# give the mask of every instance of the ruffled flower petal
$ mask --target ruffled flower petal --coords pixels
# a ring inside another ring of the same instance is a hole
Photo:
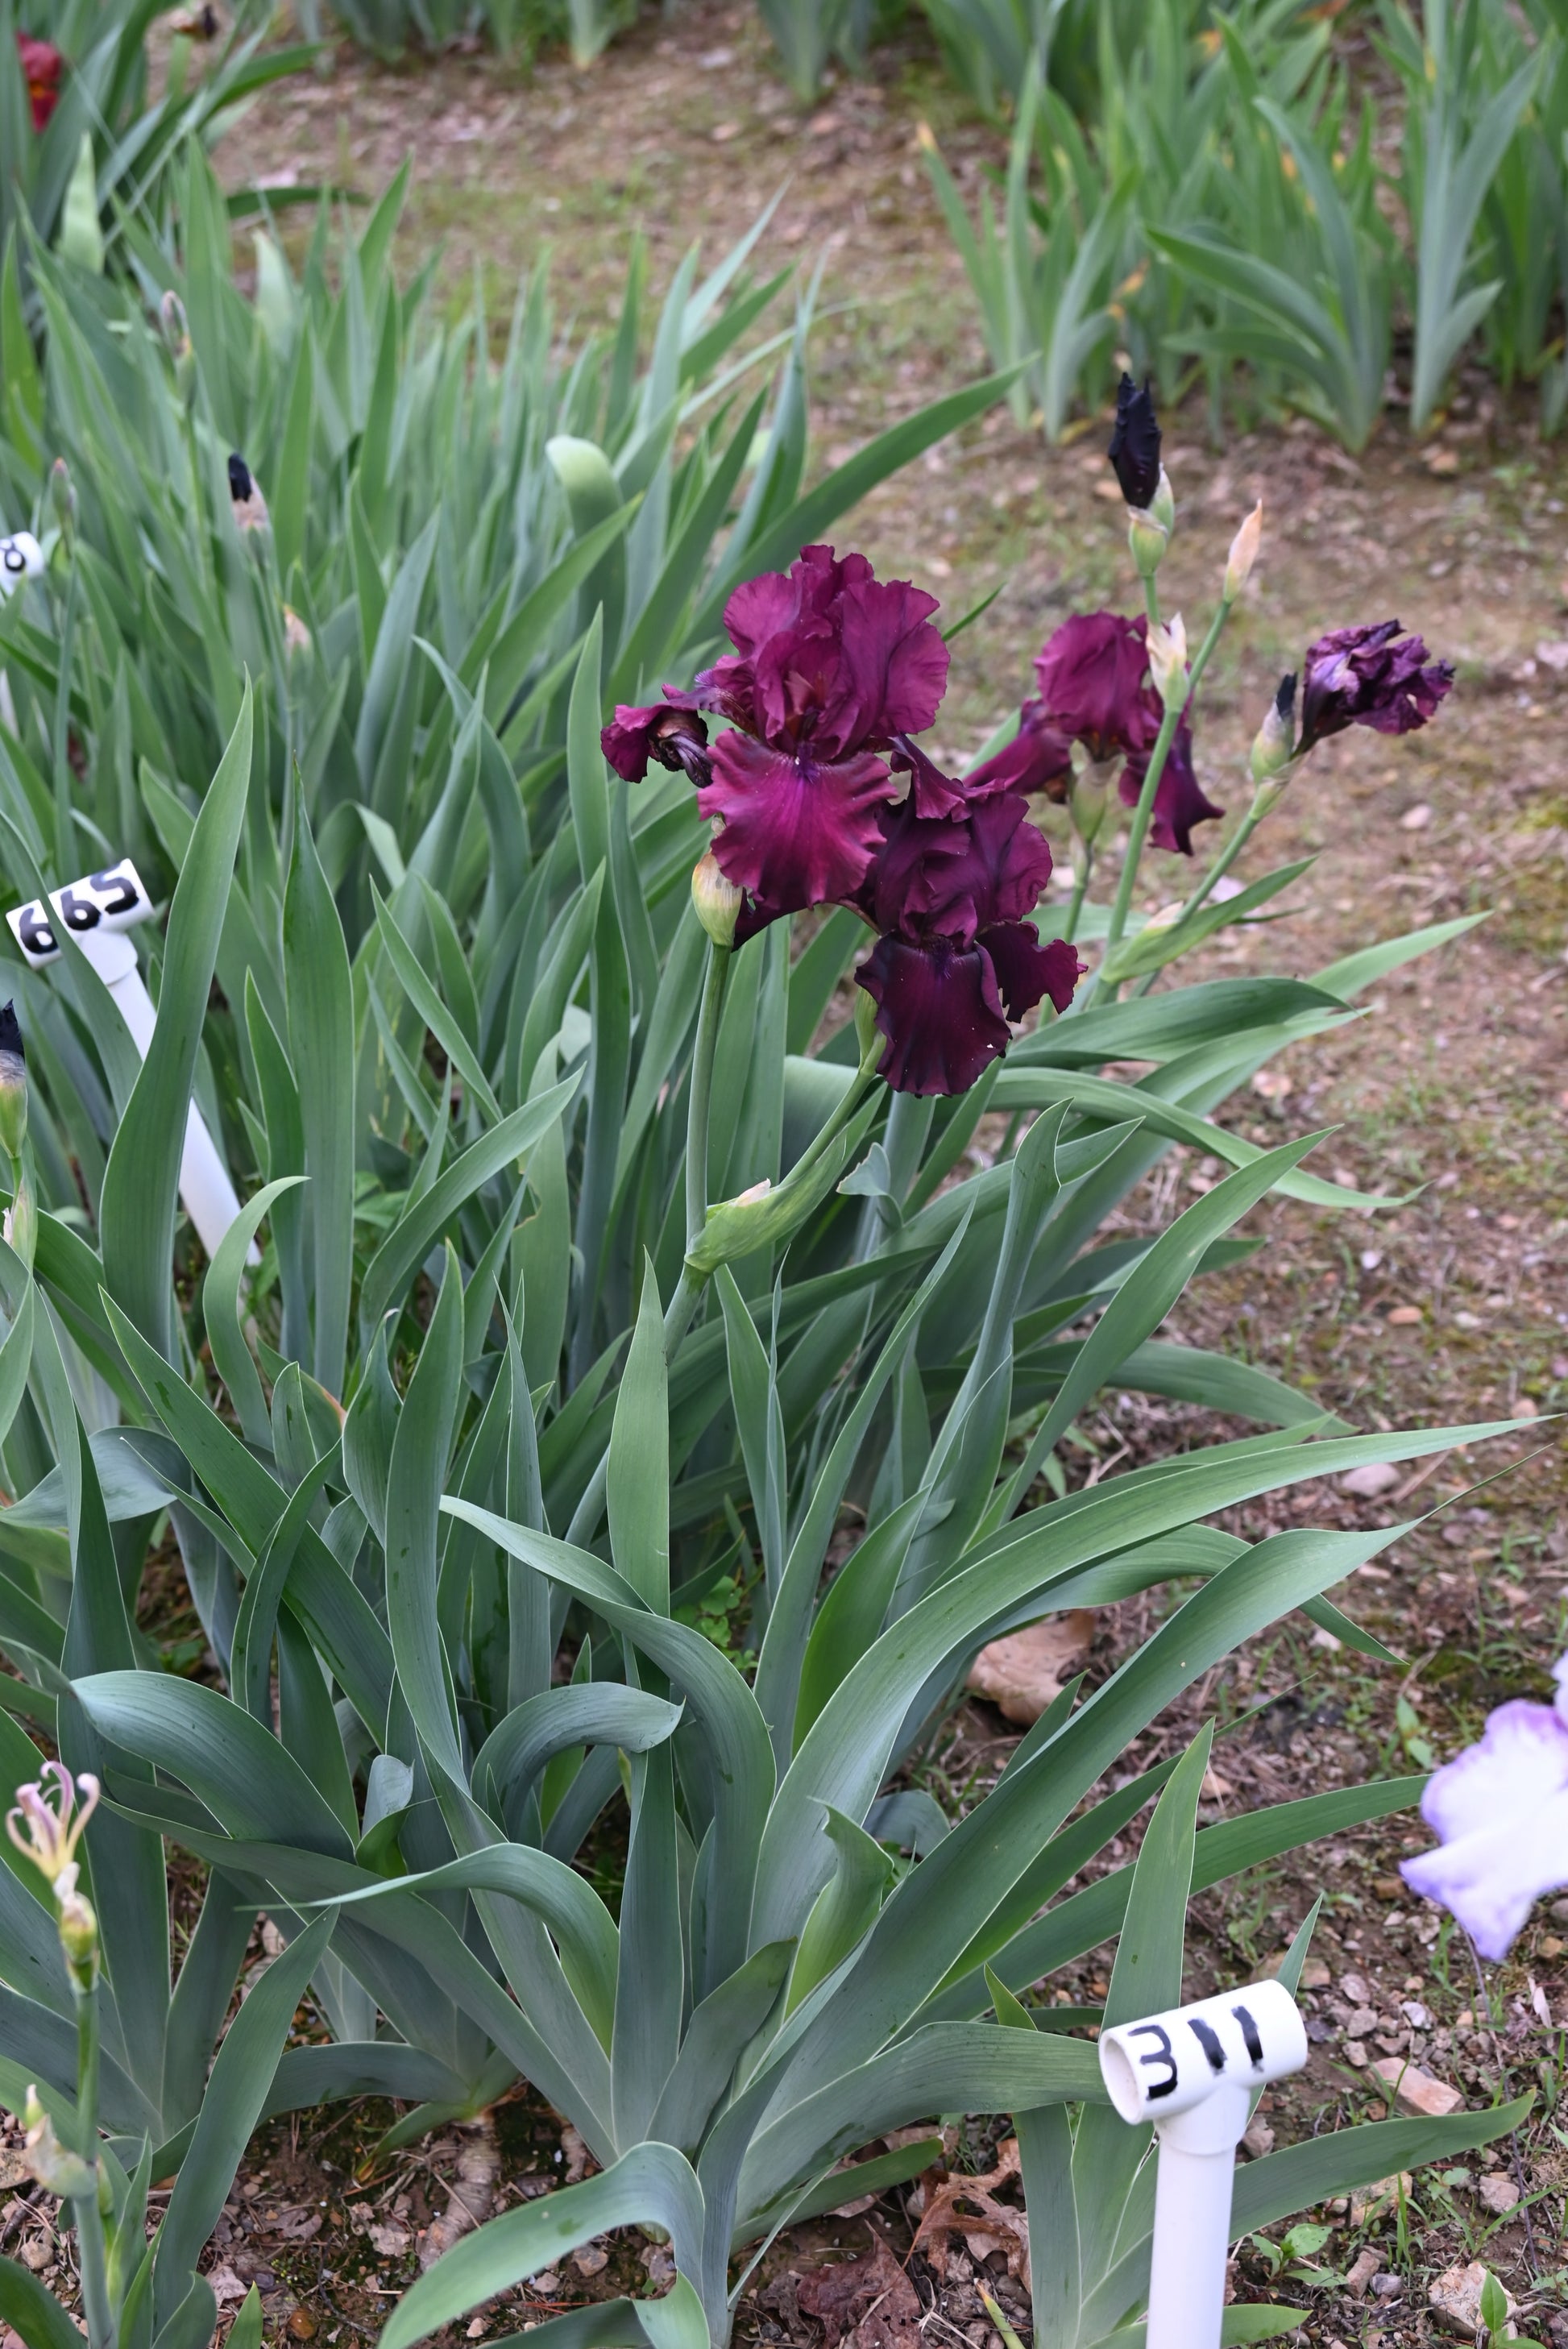
[[[951,1095],[965,1092],[1006,1047],[1010,1038],[990,957],[982,947],[964,948],[940,938],[920,947],[884,936],[856,975],[877,1006],[876,1025],[887,1041],[877,1071],[893,1090],[922,1095]]]
[[[963,814],[925,821],[917,815],[912,797],[881,816],[883,839],[860,901],[878,928],[918,941],[934,933],[966,946],[993,924],[1016,922],[1037,904],[1051,874],[1050,845],[1027,818],[1026,803],[1015,794],[1002,794],[976,802]]]
[[[845,587],[839,609],[846,691],[844,707],[830,713],[830,723],[839,741],[884,741],[896,733],[916,733],[932,725],[945,690],[950,662],[949,648],[930,617],[939,607],[937,599],[906,581],[880,583],[869,577]]]
[[[1033,925],[1023,921],[998,925],[982,933],[979,942],[991,959],[1007,1016],[1016,1023],[1047,997],[1058,1016],[1068,1009],[1078,981],[1088,968],[1070,944],[1063,939],[1040,940]]]
[[[1143,684],[1148,667],[1147,619],[1102,611],[1071,617],[1053,633],[1035,663],[1045,715],[1050,725],[1083,745],[1095,762],[1150,750],[1160,728],[1161,706],[1152,688]]]
[[[901,735],[895,737],[888,762],[895,773],[908,773],[911,781],[908,803],[915,814],[923,818],[934,818],[960,812],[968,804],[968,787],[944,774],[921,747]]]
[[[1433,1775],[1422,1800],[1422,1815],[1441,1839],[1439,1848],[1402,1863],[1401,1873],[1412,1889],[1449,1908],[1488,1959],[1501,1959],[1527,1920],[1532,1903],[1544,1893],[1568,1885],[1568,1723],[1552,1707],[1517,1700],[1491,1712],[1482,1738]]]
[[[1319,741],[1357,723],[1382,733],[1401,734],[1425,725],[1451,688],[1454,672],[1450,663],[1428,661],[1426,645],[1419,636],[1403,636],[1398,619],[1329,632],[1310,646],[1304,663],[1301,736],[1295,750],[1299,758]]]
[[[736,730],[723,734],[712,749],[712,781],[698,791],[697,805],[703,817],[722,819],[724,826],[712,850],[725,876],[779,914],[855,895],[881,842],[876,810],[891,797],[893,783],[883,762],[866,752],[832,761],[819,761],[807,751],[793,757]]]
[[[1047,721],[1043,700],[1035,698],[1022,705],[1018,731],[1008,744],[962,779],[965,796],[974,800],[995,792],[1014,792],[1027,795],[1042,792],[1057,804],[1067,801],[1072,783],[1071,736]]]
[[[1195,775],[1191,725],[1183,719],[1171,740],[1155,794],[1150,835],[1154,847],[1191,855],[1191,830],[1197,823],[1222,818],[1224,810],[1209,802]],[[1147,750],[1132,754],[1122,771],[1119,785],[1121,801],[1130,807],[1138,804],[1151,753]]]

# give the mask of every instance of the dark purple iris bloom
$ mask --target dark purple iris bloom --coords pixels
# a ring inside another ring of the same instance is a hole
[[[1045,719],[1050,726],[1082,745],[1095,762],[1150,750],[1160,729],[1162,705],[1147,678],[1146,619],[1102,611],[1068,618],[1053,634],[1035,661]]]
[[[1198,781],[1193,762],[1191,729],[1183,717],[1170,745],[1154,797],[1150,835],[1154,847],[1191,855],[1191,830],[1195,823],[1222,817],[1224,811],[1209,802]],[[1119,781],[1119,796],[1125,804],[1136,807],[1149,766],[1150,752],[1142,750],[1130,755]]]
[[[1321,740],[1357,723],[1386,734],[1400,734],[1424,726],[1451,688],[1454,671],[1449,662],[1428,662],[1425,641],[1418,636],[1403,636],[1398,619],[1331,631],[1309,647],[1304,664],[1301,734],[1295,755],[1301,757]]]
[[[973,800],[999,792],[1014,792],[1027,795],[1042,792],[1054,802],[1066,802],[1072,783],[1071,737],[1050,724],[1042,699],[1032,698],[1022,705],[1018,731],[1010,743],[962,779],[965,796]]]
[[[708,778],[707,730],[700,714],[668,702],[644,708],[617,706],[614,720],[602,730],[602,751],[614,771],[628,781],[642,781],[651,759],[672,771],[684,771],[694,782],[705,784]]]
[[[924,1095],[962,1093],[1006,1048],[1015,1022],[1048,995],[1058,1012],[1066,1009],[1084,966],[1065,941],[1042,941],[1026,918],[1051,874],[1051,853],[1016,793],[1000,792],[973,803],[964,815],[928,819],[918,815],[911,799],[880,815],[882,846],[856,900],[883,935],[856,976],[877,1006],[876,1025],[887,1040],[878,1072],[896,1090]]]
[[[1148,380],[1140,390],[1129,375],[1123,372],[1119,385],[1115,424],[1108,452],[1127,505],[1143,511],[1149,507],[1158,489],[1161,471],[1161,432]]]
[[[949,653],[930,618],[937,601],[906,582],[877,582],[865,557],[811,545],[785,574],[765,574],[736,589],[725,609],[725,626],[736,649],[698,677],[690,695],[669,690],[657,710],[621,710],[604,737],[605,757],[634,780],[639,758],[660,755],[658,722],[681,710],[709,709],[731,721],[696,775],[700,812],[723,823],[713,851],[723,873],[772,916],[848,896],[858,888],[880,843],[876,812],[898,790],[884,757],[892,750],[913,775],[912,794],[920,813],[938,815],[959,802],[962,794],[903,739],[931,725],[945,688]]]

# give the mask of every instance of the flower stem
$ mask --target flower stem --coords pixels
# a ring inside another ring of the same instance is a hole
[[[1230,607],[1222,600],[1190,669],[1187,694],[1181,705],[1173,703],[1165,710],[1132,819],[1128,846],[1109,920],[1102,966],[1119,943],[1126,927],[1140,864],[1152,815],[1155,798],[1171,743],[1181,719],[1191,707],[1202,676],[1222,633]]]
[[[77,2119],[80,2154],[94,2168],[92,2189],[71,2200],[77,2231],[83,2310],[87,2322],[89,2349],[108,2349],[113,2334],[108,2301],[105,2240],[98,2185],[98,2120],[100,2038],[97,1981],[88,1989],[73,1984],[77,2009],[78,2054]]]
[[[1255,802],[1232,837],[1212,862],[1187,899],[1172,928],[1172,937],[1204,905],[1215,888],[1244,850],[1265,812]],[[1152,971],[1138,983],[1133,992],[1141,996],[1149,991],[1160,973]]]
[[[688,1249],[702,1234],[707,1207],[708,1142],[714,1061],[731,950],[711,942],[691,1066],[688,1108],[686,1177],[686,1237]]]
[[[1085,843],[1075,874],[1074,886],[1062,935],[1065,941],[1070,944],[1075,941],[1093,870],[1094,854],[1092,843]]]

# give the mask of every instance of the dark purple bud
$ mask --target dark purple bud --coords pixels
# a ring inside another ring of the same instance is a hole
[[[1148,379],[1140,389],[1125,372],[1119,384],[1116,418],[1108,454],[1128,506],[1146,511],[1154,497],[1160,483],[1161,435]]]

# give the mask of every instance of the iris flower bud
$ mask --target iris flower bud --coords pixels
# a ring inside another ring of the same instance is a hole
[[[0,1007],[0,1146],[14,1163],[20,1158],[27,1132],[28,1098],[24,1043],[12,1000]]]
[[[98,1976],[99,1955],[98,1922],[91,1904],[73,1885],[67,1887],[57,1885],[57,1905],[59,1937],[62,1950],[72,1975],[80,1988],[89,1989]]]
[[[1187,641],[1183,619],[1178,613],[1167,625],[1154,624],[1150,626],[1147,639],[1149,661],[1154,685],[1167,709],[1184,703],[1187,693]]]
[[[1261,498],[1254,508],[1244,519],[1235,533],[1229,553],[1222,593],[1227,606],[1236,600],[1250,575],[1260,545],[1263,517],[1263,502]]]
[[[1153,520],[1165,531],[1168,539],[1173,531],[1176,516],[1176,509],[1172,487],[1165,469],[1161,465],[1155,492],[1150,503],[1149,512]]]
[[[1296,681],[1294,672],[1283,677],[1274,698],[1253,743],[1250,760],[1252,778],[1260,788],[1279,777],[1291,761],[1295,744],[1295,709]]]
[[[50,492],[62,538],[68,549],[74,537],[77,511],[77,498],[67,465],[63,458],[57,458],[51,469]]]
[[[1109,802],[1110,781],[1120,762],[1117,759],[1086,764],[1074,777],[1068,802],[1069,812],[1075,831],[1086,848],[1093,845],[1102,827]]]
[[[1135,565],[1141,578],[1150,579],[1157,571],[1169,542],[1168,530],[1151,510],[1129,509],[1128,543]]]
[[[691,886],[693,904],[701,926],[715,944],[728,950],[734,944],[735,931],[743,899],[743,892],[726,878],[710,849],[703,854],[692,871]]]
[[[26,2127],[26,2157],[30,2172],[46,2190],[63,2199],[82,2197],[96,2190],[97,2168],[60,2143],[51,2120],[39,2101],[35,2085],[30,2085],[22,2117]]]

